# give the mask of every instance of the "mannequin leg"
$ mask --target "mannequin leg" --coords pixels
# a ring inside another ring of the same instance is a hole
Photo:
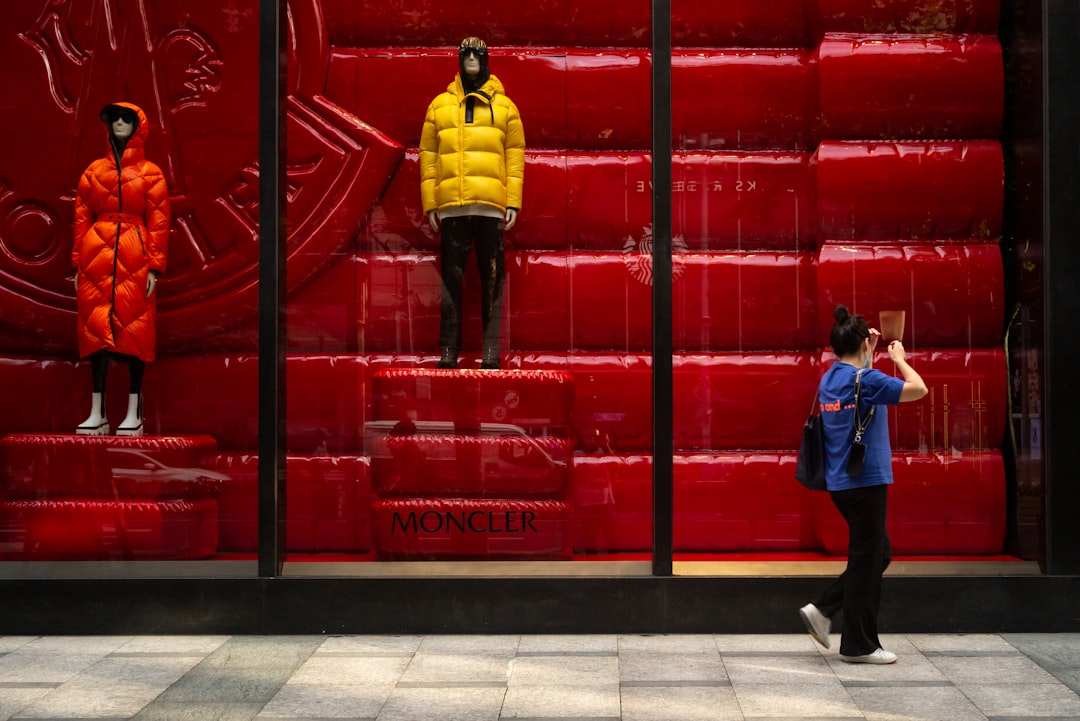
[[[145,362],[134,356],[123,356],[123,360],[129,366],[129,394],[127,414],[116,430],[117,436],[143,436],[143,401],[141,389],[145,366]]]
[[[505,265],[502,228],[500,219],[477,216],[474,220],[476,229],[477,259],[479,274],[481,281],[481,307],[483,331],[482,369],[498,369],[500,365],[500,343]]]
[[[109,361],[109,354],[105,351],[100,351],[90,356],[90,363],[93,389],[90,415],[76,429],[76,435],[107,435],[110,430],[104,411],[104,390]]]
[[[440,343],[442,355],[437,367],[444,368],[456,368],[461,339],[462,291],[465,264],[471,243],[469,217],[443,219],[441,229],[440,261],[442,280],[442,289],[440,327]]]

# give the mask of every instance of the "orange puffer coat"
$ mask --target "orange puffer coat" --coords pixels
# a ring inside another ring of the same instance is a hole
[[[148,273],[165,271],[170,219],[168,191],[164,176],[158,166],[145,159],[145,142],[150,126],[141,108],[121,101],[112,105],[135,110],[138,121],[119,158],[111,143],[112,131],[107,121],[109,154],[93,162],[79,179],[75,206],[73,264],[77,272],[78,342],[81,358],[103,349],[134,356],[146,361],[154,361],[156,340],[156,292],[147,297]]]

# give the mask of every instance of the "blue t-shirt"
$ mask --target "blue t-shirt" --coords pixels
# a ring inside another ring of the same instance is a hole
[[[819,386],[819,400],[825,438],[826,481],[829,491],[841,490],[893,483],[887,409],[883,407],[876,410],[861,440],[867,447],[861,476],[851,477],[846,471],[849,450],[854,439],[854,385],[857,369],[849,364],[837,361],[826,372]],[[903,379],[888,376],[877,369],[865,369],[862,374],[861,389],[861,413],[864,421],[872,406],[898,405],[904,384]]]

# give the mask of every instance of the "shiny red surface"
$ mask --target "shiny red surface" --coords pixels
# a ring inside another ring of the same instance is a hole
[[[464,435],[426,434],[419,430],[411,433],[371,434],[365,449],[371,460],[371,474],[375,491],[381,496],[451,496],[491,498],[508,497],[539,497],[562,498],[569,479],[572,447],[570,440],[551,437],[525,435],[518,427],[507,427],[488,435]]]
[[[1004,179],[1003,155],[1000,143],[995,140],[943,141],[930,142],[822,141],[811,159],[816,190],[821,237],[826,240],[849,240],[901,241],[911,239],[944,240],[959,238],[989,240],[1000,235],[1003,209]]]
[[[0,438],[0,476],[5,480],[1,492],[6,499],[63,500],[74,498],[110,498],[115,500],[190,499],[216,496],[227,480],[212,469],[217,447],[215,439],[207,435],[138,437],[82,436],[67,434],[9,434]]]
[[[974,453],[948,452],[929,455],[902,454],[894,457],[893,467],[895,483],[889,490],[887,525],[894,554],[979,554],[1000,552],[1004,548],[1006,520],[1005,471],[1001,453],[995,450]],[[814,528],[822,548],[833,554],[847,554],[847,526],[825,493],[813,496]]]
[[[380,500],[373,505],[374,548],[379,558],[388,560],[457,559],[568,559],[572,552],[572,508],[566,503],[554,500],[430,498],[397,498]]]
[[[820,137],[845,139],[864,138],[997,138],[1001,132],[1004,110],[1004,65],[1000,43],[995,35],[908,36],[904,35],[827,34],[817,49],[818,103],[821,114]]]
[[[290,455],[286,458],[286,546],[288,551],[349,552],[367,552],[370,548],[370,509],[375,497],[372,491],[368,457],[355,455]],[[229,475],[231,480],[218,496],[220,547],[221,552],[255,552],[258,548],[258,500],[257,455],[253,453],[222,453],[218,457],[214,468]]]
[[[809,153],[774,151],[770,152],[679,152],[673,158],[673,233],[678,239],[678,250],[782,250],[811,249],[814,245],[812,189],[808,172]],[[542,151],[527,153],[527,211],[505,238],[510,248],[549,251],[623,250],[627,243],[638,244],[651,232],[651,161],[648,153]],[[438,251],[438,239],[427,224],[419,224],[419,168],[415,151],[408,152],[371,219],[361,251]]]
[[[932,347],[956,348],[997,346],[1001,343],[1005,300],[1004,279],[1001,251],[996,243],[946,244],[913,243],[864,245],[828,242],[821,248],[817,271],[817,322],[819,328],[830,329],[836,304],[843,304],[880,328],[880,311],[905,311],[904,342],[908,350]]]
[[[125,501],[94,499],[72,499],[68,500],[16,500],[0,502],[0,536],[4,550],[0,554],[4,560],[16,561],[109,560],[178,560],[204,558],[217,552],[217,508],[214,500]]]

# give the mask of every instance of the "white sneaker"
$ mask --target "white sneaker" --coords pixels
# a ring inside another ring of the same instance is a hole
[[[820,612],[820,611],[815,605],[811,603],[799,609],[799,613],[809,634],[821,645],[827,649],[830,647],[829,635],[830,625],[830,619]]]
[[[873,653],[857,656],[847,656],[840,653],[840,659],[845,662],[850,663],[881,664],[879,665],[890,664],[897,662],[897,655],[878,647]]]

